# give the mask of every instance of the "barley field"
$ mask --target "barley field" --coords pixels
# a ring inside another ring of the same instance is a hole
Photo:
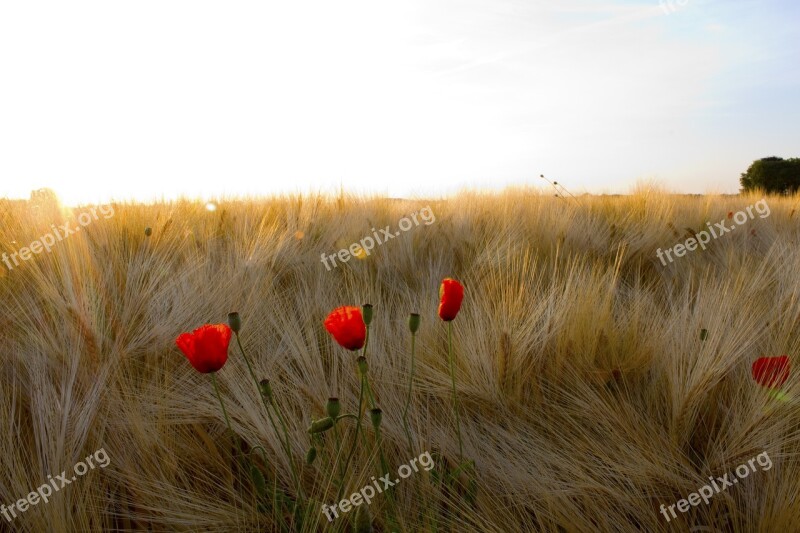
[[[445,199],[390,200],[376,197],[285,196],[269,199],[113,204],[113,216],[99,217],[29,259],[0,267],[0,422],[0,502],[8,507],[102,448],[109,461],[52,492],[49,499],[0,519],[0,531],[38,532],[107,531],[289,532],[344,531],[464,532],[795,531],[800,521],[800,385],[795,368],[780,390],[757,383],[750,368],[758,358],[800,354],[800,197],[765,197],[769,211],[669,263],[656,255],[761,200],[763,196],[683,196],[642,188],[627,196],[558,197],[523,188],[493,194],[465,192]],[[366,413],[357,439],[353,416],[311,440],[309,425],[325,416],[328,397],[339,397],[343,412],[356,412],[360,393],[357,354],[340,347],[322,326],[331,309],[373,304],[367,355],[372,392],[383,413],[379,436]],[[288,448],[264,404],[234,338],[227,362],[215,377],[234,435],[228,428],[210,376],[195,371],[176,345],[176,337],[201,325],[225,323],[233,310],[241,316],[240,340],[258,379],[267,379],[285,420]],[[47,203],[2,201],[1,252],[12,254],[90,209]],[[323,509],[373,483],[387,463],[389,472],[426,452],[433,462],[357,508],[329,520]],[[328,269],[321,259],[427,208],[434,221],[419,224]],[[684,512],[661,511],[765,452],[771,461]],[[440,282],[449,276],[464,284],[464,300],[456,319],[446,324],[437,315]],[[411,396],[409,312],[421,315]],[[453,376],[449,367],[448,324],[452,325]],[[460,425],[466,469],[461,459],[456,414]],[[305,457],[312,443],[318,456],[308,465]],[[410,443],[402,417],[407,399]],[[352,440],[354,456],[344,469]]]

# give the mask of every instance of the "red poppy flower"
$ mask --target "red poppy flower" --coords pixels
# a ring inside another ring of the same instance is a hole
[[[440,285],[440,303],[438,311],[439,317],[444,321],[451,321],[455,318],[459,311],[463,300],[463,286],[457,280],[450,278],[445,278]]]
[[[754,380],[761,385],[772,388],[780,387],[787,381],[790,371],[790,362],[787,354],[779,357],[763,357],[756,360],[752,366],[752,375]]]
[[[728,219],[732,219],[734,215],[734,214],[731,210],[729,213],[728,211],[727,217]]]
[[[365,344],[366,328],[360,308],[353,306],[343,306],[333,310],[324,321],[325,329],[331,334],[338,344],[347,349],[354,351],[361,349]]]
[[[229,326],[225,324],[206,324],[196,329],[191,333],[183,333],[177,337],[176,344],[197,371],[203,373],[215,372],[222,368],[227,360],[229,342],[231,338],[232,332]]]

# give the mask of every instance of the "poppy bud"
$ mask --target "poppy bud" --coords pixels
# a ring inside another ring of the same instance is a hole
[[[420,315],[416,313],[411,313],[409,316],[409,327],[412,334],[414,334],[418,331],[420,324]]]
[[[241,319],[238,312],[232,312],[228,314],[228,323],[232,331],[236,333],[240,332],[241,326]]]
[[[373,312],[373,308],[372,304],[362,304],[362,308],[363,320],[365,325],[369,326],[372,320]]]
[[[315,447],[313,446],[311,447],[310,447],[306,455],[306,463],[307,465],[311,465],[314,461],[315,460],[317,455],[317,451]]]
[[[378,408],[369,409],[369,413],[372,424],[375,429],[378,429],[381,423],[382,419],[382,410]]]
[[[366,375],[366,374],[368,370],[368,365],[365,357],[363,356],[359,356],[357,360],[358,368],[361,375]]]
[[[708,333],[707,329],[701,329],[700,336],[701,341],[705,341],[707,339]]]
[[[309,426],[308,431],[311,434],[315,434],[322,433],[332,428],[334,424],[333,419],[329,417],[324,418],[316,421],[312,421],[312,424]]]
[[[326,406],[326,412],[331,418],[336,419],[339,415],[341,411],[341,405],[339,399],[335,397],[332,397],[328,399]]]
[[[272,391],[270,383],[268,379],[262,379],[259,384],[261,393],[264,396],[269,400],[273,399],[272,398]]]
[[[144,231],[146,237],[147,235],[147,237],[151,236],[152,232],[152,230],[150,227],[146,227]]]

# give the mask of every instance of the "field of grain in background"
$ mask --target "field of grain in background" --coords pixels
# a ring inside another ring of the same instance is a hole
[[[396,487],[400,519],[406,531],[672,531],[706,526],[695,531],[791,531],[800,521],[800,382],[796,369],[785,388],[792,400],[780,403],[752,381],[749,367],[757,357],[800,354],[800,218],[798,198],[767,198],[772,212],[663,267],[655,254],[762,197],[676,196],[642,190],[631,196],[558,199],[522,189],[494,196],[465,193],[443,201],[292,197],[253,201],[218,201],[213,212],[200,203],[114,204],[115,216],[95,222],[10,271],[0,267],[0,503],[10,504],[103,446],[111,460],[109,467],[94,470],[9,523],[0,519],[1,531],[278,531],[285,518],[259,511],[250,484],[232,474],[231,447],[209,377],[195,372],[175,346],[176,335],[206,322],[225,322],[229,310],[243,316],[242,341],[287,413],[294,454],[302,459],[308,447],[307,425],[322,414],[326,398],[337,395],[351,411],[359,393],[353,355],[334,344],[321,322],[333,307],[371,302],[376,310],[370,335],[370,374],[381,407],[387,456],[394,468],[425,451],[458,454],[450,401],[446,326],[436,317],[439,281],[452,275],[465,285],[464,305],[453,325],[465,455],[476,460],[480,492],[475,505],[437,489],[426,473],[415,474]],[[217,374],[235,431],[251,446],[262,444],[269,453],[268,482],[290,488],[289,466],[233,343],[228,364]],[[0,251],[14,252],[83,210],[5,202],[0,213]],[[764,450],[775,467],[752,476],[668,524],[659,511]],[[329,272],[319,260],[428,205],[436,222],[416,227]],[[418,450],[408,450],[400,418],[406,393],[409,357],[408,312],[423,315],[417,342],[417,374],[410,418]],[[316,469],[325,465],[325,457],[303,470],[304,491],[318,503],[334,504],[337,492]],[[329,524],[317,506],[311,509],[306,530],[349,531],[352,515]],[[368,454],[360,446],[348,484],[353,492],[369,482]],[[386,499],[377,497],[370,507],[377,531],[383,531]]]

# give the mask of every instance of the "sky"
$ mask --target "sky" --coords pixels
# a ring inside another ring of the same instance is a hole
[[[543,185],[542,173],[575,193],[625,193],[644,180],[684,193],[737,193],[739,176],[756,158],[800,156],[800,7],[798,0],[497,0],[315,1],[297,2],[170,0],[39,2],[0,2],[0,197],[27,198],[32,190],[49,186],[67,203],[273,194],[347,191],[396,197],[447,195],[464,188],[497,190],[508,186]]]

